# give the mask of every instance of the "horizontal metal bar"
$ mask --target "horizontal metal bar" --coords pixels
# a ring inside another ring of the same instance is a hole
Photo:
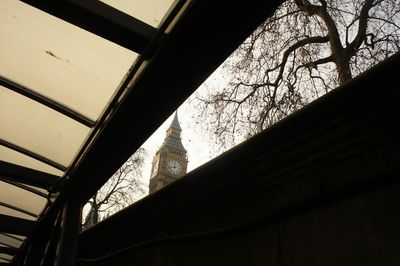
[[[66,171],[67,167],[64,166],[60,164],[42,156],[38,154],[26,149],[14,144],[9,142],[2,139],[0,139],[0,145],[8,148],[28,156],[44,163],[57,169],[62,171]]]
[[[155,32],[155,28],[131,16],[97,0],[75,1],[77,0],[62,1],[44,0],[40,1],[32,0],[22,0],[22,1],[43,11],[95,34],[99,36],[137,53],[142,53]]]
[[[28,186],[21,183],[16,182],[8,180],[8,179],[1,176],[1,173],[0,176],[0,180],[2,181],[10,184],[25,190],[33,193],[39,196],[46,198],[48,197],[48,194],[44,193],[33,188]]]
[[[3,253],[11,255],[15,255],[17,253],[17,249],[16,248],[8,247],[1,247],[0,245],[0,253]]]
[[[15,248],[15,247],[11,245],[0,240],[0,245],[2,245],[6,246],[10,248]]]
[[[17,235],[13,235],[6,233],[0,233],[2,235],[4,235],[10,238],[20,241],[24,241],[24,239],[20,237],[15,236]]]
[[[0,75],[0,85],[15,92],[33,100],[72,119],[90,128],[94,127],[96,123],[90,119],[78,113],[67,107],[48,98],[35,92],[30,89],[23,86]]]
[[[24,241],[24,239],[19,238],[14,235],[12,235],[5,233],[0,233],[0,236],[2,240],[0,242],[7,247],[11,249],[17,249],[21,246]]]
[[[0,160],[0,179],[5,179],[13,182],[17,182],[25,184],[31,185],[48,190],[55,184],[60,177],[55,175],[36,170],[21,166],[6,162]]]
[[[0,214],[0,231],[18,235],[29,236],[34,232],[36,222],[16,217]]]
[[[0,206],[3,206],[7,208],[12,209],[16,211],[20,212],[33,217],[36,218],[38,217],[38,215],[31,212],[18,207],[12,205],[7,203],[3,202],[0,201]]]

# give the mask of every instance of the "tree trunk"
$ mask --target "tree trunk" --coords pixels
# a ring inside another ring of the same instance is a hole
[[[101,206],[98,206],[97,199],[97,191],[93,197],[94,202],[93,203],[93,224],[97,224],[99,221],[99,207]]]
[[[345,83],[347,81],[351,79],[352,79],[352,75],[350,66],[348,60],[339,58],[340,59],[335,60],[336,68],[338,73],[339,83],[341,85]]]

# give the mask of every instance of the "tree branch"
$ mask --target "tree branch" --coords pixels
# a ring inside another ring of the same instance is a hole
[[[334,59],[332,55],[330,56],[313,61],[308,62],[298,66],[294,72],[295,81],[292,84],[292,85],[296,83],[297,81],[297,73],[299,69],[304,68],[309,68],[307,69],[313,68],[317,69],[317,66],[320,65],[325,64],[330,62],[334,62]],[[310,76],[312,76],[311,74]]]
[[[368,16],[369,11],[374,5],[374,0],[366,0],[363,5],[360,12],[359,21],[359,25],[356,37],[354,39],[349,45],[346,49],[346,53],[348,58],[349,58],[355,54],[360,46],[361,46],[364,40],[366,34],[367,26],[369,15]]]
[[[400,30],[400,26],[395,23],[392,21],[390,21],[386,19],[372,16],[369,16],[369,19],[372,19],[382,21],[391,25],[395,27]]]
[[[275,81],[272,85],[277,86],[279,82],[282,78],[285,66],[287,62],[289,56],[292,52],[301,47],[310,44],[321,43],[325,43],[329,41],[329,40],[328,36],[315,36],[313,37],[309,37],[305,39],[303,39],[297,42],[291,46],[284,52],[281,64],[271,70],[277,70],[275,69],[280,68],[278,75]]]
[[[337,27],[333,19],[329,13],[327,9],[328,8],[325,0],[320,0],[322,6],[313,5],[307,0],[294,0],[299,9],[305,12],[310,16],[316,15],[320,17],[324,22],[327,27],[329,40],[331,47],[332,54],[335,56],[341,56],[343,52],[343,47],[340,40],[340,35]]]

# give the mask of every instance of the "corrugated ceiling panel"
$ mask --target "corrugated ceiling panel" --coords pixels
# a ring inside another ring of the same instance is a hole
[[[15,217],[29,220],[34,221],[37,219],[37,218],[19,211],[13,209],[0,205],[0,214],[2,214]]]
[[[18,248],[21,244],[23,241],[16,239],[12,237],[8,236],[4,234],[0,234],[0,243],[1,243],[5,244],[9,246]]]
[[[44,189],[37,187],[29,185],[23,184],[24,185],[38,192],[45,194],[46,194],[49,192],[45,189]],[[21,182],[20,184],[22,184]]]
[[[18,1],[4,0],[0,2],[0,56],[0,75],[7,78],[55,101],[62,104],[94,121],[98,119],[104,108],[114,94],[120,82],[137,57],[137,54],[50,15]]]
[[[0,181],[0,202],[2,202],[30,212],[39,215],[43,209],[47,201],[45,198],[23,189],[7,183]]]
[[[63,172],[57,169],[39,161],[28,156],[15,151],[10,149],[6,147],[0,146],[0,160],[1,160],[18,165],[36,170],[59,176],[62,176]]]
[[[73,159],[89,132],[89,128],[38,103],[11,91],[0,86],[0,123],[2,126],[0,133],[0,138],[43,156],[56,162],[64,166],[68,166]]]
[[[16,238],[22,241],[26,239],[26,236],[19,235],[7,233],[7,235],[11,236],[12,237]]]
[[[8,261],[11,261],[13,258],[14,257],[8,254],[0,253],[0,259],[4,259]]]
[[[8,261],[0,258],[0,262],[3,263],[8,263]]]
[[[112,0],[100,0],[103,2],[121,11],[142,21],[154,27],[158,27],[160,23],[168,11],[175,1],[173,0]]]

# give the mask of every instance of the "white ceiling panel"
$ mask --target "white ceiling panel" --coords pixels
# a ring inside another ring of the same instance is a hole
[[[18,187],[2,181],[0,181],[0,202],[2,202],[30,212],[39,215],[46,204],[47,199],[28,191]]]
[[[32,100],[0,86],[0,124],[4,126],[0,132],[0,138],[51,160],[63,166],[68,167],[71,162],[89,133],[89,128],[55,111]],[[7,157],[3,160],[7,161]]]
[[[0,75],[51,99],[56,102],[64,105],[82,115],[96,121],[115,92],[122,79],[137,57],[137,54],[93,34],[18,1],[10,0],[1,0],[0,5],[0,33],[2,37],[0,41]]]
[[[142,21],[154,27],[158,27],[160,23],[169,10],[173,5],[175,1],[173,0],[100,0],[103,2],[121,11]]]
[[[0,214],[11,216],[19,218],[28,220],[33,221],[37,220],[37,218],[19,211],[13,209],[0,205]]]

